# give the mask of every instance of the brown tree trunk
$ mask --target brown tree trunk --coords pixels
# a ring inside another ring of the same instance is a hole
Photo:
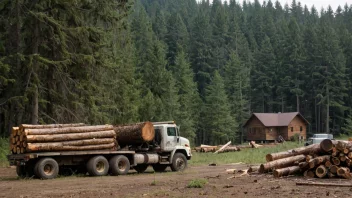
[[[287,167],[293,165],[296,161],[300,162],[305,160],[305,156],[303,155],[296,155],[298,156],[294,156],[286,158],[280,159],[265,163],[266,164],[261,164],[260,167],[259,172],[262,173],[267,172],[272,169],[275,168],[275,169],[280,168],[282,168]]]
[[[150,122],[144,122],[142,123],[138,123],[129,125],[119,126],[114,126],[114,129],[116,133],[118,143],[123,145],[132,144],[138,144],[151,141],[153,140],[155,135],[154,128],[153,124]]]
[[[54,146],[40,147],[40,152],[41,151],[74,151],[93,150],[104,150],[108,149],[111,150],[116,150],[116,144],[114,143],[109,143],[107,144],[92,145],[78,146],[70,146],[58,145]],[[30,150],[32,149],[28,147],[26,150],[30,152],[37,151],[39,150]],[[38,149],[39,147],[33,147],[34,149]],[[29,146],[31,145],[27,145]]]
[[[317,154],[322,152],[322,150],[320,148],[319,144],[313,144],[308,146],[292,149],[294,150],[291,151],[295,153],[295,155],[305,154],[303,155],[312,155]]]
[[[325,163],[325,162],[330,160],[330,155],[324,155],[326,156],[321,156],[314,158],[309,161],[309,165],[310,169],[311,169],[321,164]]]
[[[56,128],[35,129],[24,129],[24,133],[27,135],[45,135],[56,134],[75,133],[79,133],[90,132],[101,131],[112,130],[114,129],[112,125],[98,125],[96,126],[90,126],[74,127]]]
[[[248,173],[255,172],[259,170],[260,166],[251,166],[250,168],[249,166]]]
[[[279,159],[290,157],[295,155],[296,154],[292,151],[294,150],[287,150],[289,151],[285,151],[276,153],[267,154],[266,157],[266,161],[268,162]]]
[[[273,173],[274,177],[279,177],[291,175],[298,173],[301,171],[299,166],[292,166],[284,168],[274,170]]]
[[[85,139],[102,138],[109,138],[117,136],[113,130],[108,130],[110,131],[99,131],[95,132],[77,133],[65,134],[49,135],[27,135],[26,138],[28,143],[43,142],[56,142],[60,141],[79,140]]]

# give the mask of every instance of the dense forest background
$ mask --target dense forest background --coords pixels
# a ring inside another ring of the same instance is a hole
[[[309,8],[294,0],[290,5],[282,5],[278,2],[266,1],[261,5],[257,0],[250,2],[227,1],[165,0],[88,0],[1,0],[0,8],[0,136],[7,136],[11,127],[24,123],[56,123],[83,122],[91,124],[113,123],[118,124],[149,120],[153,121],[174,120],[181,126],[181,135],[188,137],[195,143],[218,144],[230,140],[240,142],[242,138],[242,125],[252,112],[286,112],[299,111],[310,123],[309,132],[352,133],[352,5],[342,5],[335,10],[330,7],[320,10]]]

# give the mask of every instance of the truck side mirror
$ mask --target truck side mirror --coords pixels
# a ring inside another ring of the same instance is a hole
[[[179,139],[181,138],[177,137],[177,143],[179,143]]]

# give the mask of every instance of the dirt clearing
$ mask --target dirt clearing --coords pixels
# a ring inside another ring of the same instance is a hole
[[[277,179],[271,175],[265,174],[262,175],[254,174],[250,176],[244,176],[237,178],[228,179],[232,174],[226,173],[226,169],[235,168],[239,170],[247,168],[247,165],[220,165],[218,166],[191,166],[185,172],[181,173],[168,172],[164,173],[154,173],[148,169],[146,173],[138,174],[133,171],[128,175],[122,176],[88,177],[90,176],[80,177],[72,176],[66,177],[62,177],[52,180],[26,179],[17,179],[15,168],[0,168],[0,197],[82,197],[86,198],[105,197],[223,197],[312,197],[352,197],[352,188],[346,187],[324,187],[296,186],[296,182],[303,181],[335,182],[338,183],[351,183],[351,180],[339,179],[307,179],[295,176]],[[202,188],[186,188],[190,181],[195,179],[205,179],[209,182]]]

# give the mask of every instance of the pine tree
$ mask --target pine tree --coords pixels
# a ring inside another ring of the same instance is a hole
[[[206,130],[206,134],[207,139],[206,143],[209,143],[213,145],[224,143],[230,140],[234,141],[235,137],[238,132],[235,128],[237,125],[236,120],[231,116],[231,112],[230,107],[227,96],[225,90],[224,82],[218,71],[215,71],[212,81],[206,89],[206,93],[204,111],[203,123]]]
[[[236,127],[238,134],[236,134],[236,138],[238,138],[239,142],[243,142],[243,137],[241,133],[243,123],[249,118],[249,99],[248,101],[250,90],[250,68],[247,67],[246,64],[242,63],[236,53],[232,52],[230,55],[230,58],[226,65],[224,69],[224,81],[227,94],[229,98],[231,109],[231,114],[235,119],[238,124]]]

